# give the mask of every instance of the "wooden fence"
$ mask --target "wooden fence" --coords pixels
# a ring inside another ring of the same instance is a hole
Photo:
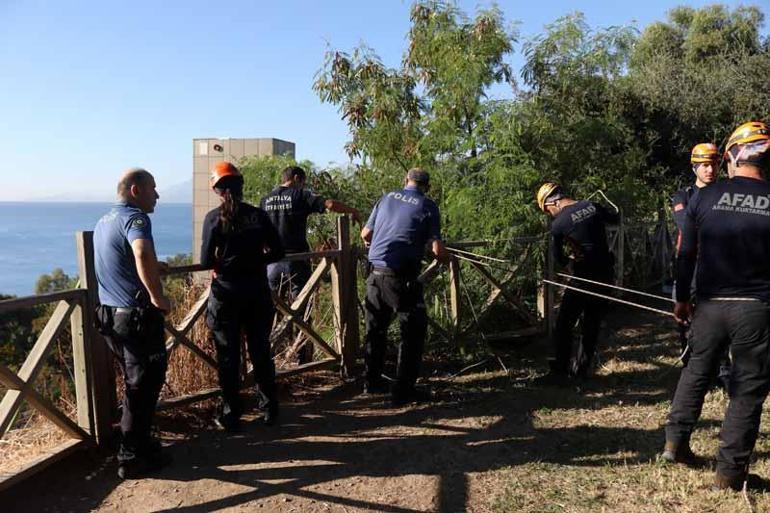
[[[113,359],[104,341],[94,327],[92,318],[97,301],[97,289],[93,261],[92,232],[77,232],[79,288],[50,294],[0,301],[0,313],[46,304],[56,303],[51,316],[19,371],[15,372],[0,363],[0,384],[9,389],[0,403],[0,438],[5,435],[24,401],[71,437],[69,441],[50,450],[12,475],[0,475],[0,491],[35,473],[78,448],[105,446],[113,436],[117,404]],[[337,247],[331,250],[290,255],[290,260],[314,260],[318,262],[309,280],[291,304],[278,297],[274,298],[279,317],[270,337],[276,342],[294,326],[325,355],[324,359],[276,371],[279,378],[323,368],[338,367],[343,375],[351,376],[359,352],[360,322],[356,264],[361,256],[351,244],[349,217],[340,216],[337,227]],[[521,249],[505,266],[491,266],[470,249],[488,246],[490,241],[448,243],[452,256],[448,267],[431,262],[418,278],[425,284],[431,283],[442,273],[448,273],[449,326],[443,325],[434,319],[429,319],[432,329],[451,342],[472,333],[497,301],[504,301],[523,327],[506,335],[517,336],[551,332],[554,297],[553,288],[538,286],[537,299],[523,297],[523,291],[510,286],[514,279],[521,276],[526,262],[548,246],[545,235],[521,238],[518,242]],[[77,402],[76,420],[71,420],[49,400],[40,395],[33,386],[50,352],[52,343],[61,333],[68,321],[70,326],[74,368],[74,385]],[[179,323],[166,322],[167,348],[170,354],[181,349],[189,351],[212,369],[216,369],[216,361],[191,340],[190,332],[206,310],[208,290],[204,290]],[[667,231],[657,228],[637,241],[621,225],[610,237],[615,251],[619,253],[619,281],[628,275],[626,246],[642,244],[647,255],[654,254],[663,268],[670,242]],[[334,325],[333,336],[325,338],[304,316],[305,307],[326,276],[330,277]],[[463,273],[473,273],[489,286],[489,293],[478,308],[463,302]],[[159,409],[174,408],[218,395],[220,389],[212,388],[160,401]],[[170,268],[170,275],[203,271],[199,265]],[[554,276],[550,250],[546,251],[543,274]],[[641,268],[641,251],[632,250],[632,267]],[[243,375],[243,386],[250,386],[254,381],[252,372]],[[467,309],[472,309],[473,319],[467,319]],[[659,271],[646,269],[647,275]]]

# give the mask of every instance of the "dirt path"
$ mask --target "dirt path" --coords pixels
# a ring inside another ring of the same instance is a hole
[[[582,389],[543,387],[534,384],[535,370],[544,368],[542,345],[532,344],[524,353],[509,357],[510,376],[500,371],[475,374],[455,379],[436,377],[429,379],[436,400],[426,405],[392,410],[383,399],[360,398],[354,385],[329,386],[337,381],[319,376],[303,385],[307,401],[284,404],[280,426],[267,428],[250,416],[241,434],[229,435],[215,431],[191,417],[161,420],[175,463],[151,479],[120,482],[115,476],[115,462],[73,464],[68,471],[42,475],[27,486],[24,499],[15,496],[10,511],[73,512],[91,511],[108,512],[180,511],[361,512],[620,511],[741,511],[742,499],[706,491],[712,471],[661,467],[654,458],[662,443],[662,425],[678,372],[672,369],[677,347],[670,328],[654,316],[615,317],[598,375]],[[696,453],[713,452],[724,396],[710,395],[704,413],[704,428],[693,437]],[[753,500],[770,505],[765,491]],[[767,474],[770,465],[762,463],[756,467]]]

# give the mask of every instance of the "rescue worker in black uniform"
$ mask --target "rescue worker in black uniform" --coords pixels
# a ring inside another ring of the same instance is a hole
[[[566,197],[561,187],[554,183],[545,183],[539,190],[536,196],[539,208],[553,218],[550,229],[553,240],[553,259],[564,267],[571,261],[573,274],[578,277],[606,283],[612,283],[614,272],[614,258],[607,245],[606,224],[618,222],[619,216],[599,204],[586,200],[579,201]],[[588,377],[593,361],[601,322],[607,303],[600,298],[567,289],[562,298],[554,334],[554,357],[549,361],[550,371],[547,379],[562,384],[570,375],[580,378]],[[582,338],[574,364],[570,365],[573,342],[572,331],[582,314]],[[580,288],[606,293],[606,289],[580,282]],[[565,243],[569,245],[572,254],[569,258],[564,251]]]
[[[289,166],[283,170],[281,175],[282,183],[261,199],[260,206],[267,214],[276,228],[286,254],[310,252],[307,237],[307,220],[310,215],[316,213],[321,214],[328,211],[345,214],[351,214],[356,222],[360,223],[360,215],[357,210],[339,201],[325,198],[306,188],[307,178],[306,172],[300,166]],[[268,277],[271,290],[278,293],[287,284],[291,300],[296,297],[309,279],[311,274],[310,262],[306,260],[276,262],[268,265]],[[308,341],[299,351],[299,363],[306,363],[312,360],[313,345]]]
[[[692,355],[687,366],[682,370],[666,425],[666,441],[663,458],[670,461],[689,462],[695,458],[689,446],[690,436],[699,417],[709,382],[726,347],[730,349],[732,356],[732,371],[728,388],[729,402],[720,434],[720,442],[714,488],[740,490],[747,475],[749,460],[757,438],[763,403],[770,388],[770,327],[768,312],[770,297],[770,185],[763,177],[770,167],[770,128],[763,122],[748,122],[737,128],[727,143],[725,157],[728,162],[728,180],[717,182],[699,192],[690,202],[687,208],[678,260],[675,316],[679,322],[691,321],[692,339]],[[694,311],[690,302],[691,282],[697,264],[697,305]]]
[[[675,257],[681,244],[682,231],[684,222],[685,210],[691,198],[701,189],[712,183],[716,180],[720,160],[718,149],[714,143],[700,143],[693,147],[691,153],[691,160],[692,171],[695,176],[695,183],[675,192],[671,199],[672,214],[676,229]],[[688,344],[689,334],[689,326],[685,324],[678,324],[678,330],[683,364],[686,365],[689,358]],[[729,359],[725,368],[720,370],[720,380],[729,378]],[[696,283],[693,282],[693,290]]]
[[[163,291],[160,275],[163,266],[157,261],[152,234],[151,222],[148,214],[153,212],[158,198],[154,177],[145,169],[135,168],[123,173],[117,188],[119,201],[112,210],[98,221],[94,231],[94,259],[100,306],[96,310],[97,327],[117,359],[124,376],[124,386],[121,425],[122,435],[118,455],[118,476],[122,479],[139,477],[168,463],[170,458],[162,452],[160,443],[151,436],[151,428],[156,406],[165,377],[167,362],[164,332],[164,314],[170,310],[170,304]]]
[[[262,396],[260,406],[264,413],[263,421],[267,425],[273,424],[278,412],[278,403],[275,379],[275,369],[269,339],[274,313],[274,307],[267,281],[266,265],[282,258],[284,253],[277,231],[264,211],[242,201],[243,177],[235,165],[220,161],[213,169],[210,184],[221,200],[221,206],[207,213],[203,226],[201,254],[201,264],[212,271],[212,280],[207,312],[207,323],[213,334],[217,353],[219,379],[223,401],[215,423],[227,431],[237,430],[243,410],[240,394],[240,366],[241,330],[245,332],[248,352],[254,369],[255,380]]]
[[[398,354],[396,379],[390,391],[394,406],[400,406],[419,398],[414,389],[421,362],[428,321],[424,301],[422,284],[417,280],[425,247],[430,244],[433,255],[441,262],[448,261],[448,254],[441,239],[439,209],[426,195],[430,187],[429,174],[416,167],[408,172],[403,189],[387,193],[378,201],[360,235],[369,249],[368,258],[371,270],[366,282],[365,316],[366,328],[365,351],[365,393],[383,393],[388,391],[382,373],[386,349],[388,328],[395,313],[399,320],[401,339]]]

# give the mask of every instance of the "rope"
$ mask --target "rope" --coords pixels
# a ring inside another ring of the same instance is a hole
[[[595,296],[600,298],[643,309],[666,316],[673,317],[675,315],[671,312],[661,310],[613,297],[597,293],[571,286],[545,279],[542,279],[543,283],[545,283],[582,293]]]
[[[448,251],[462,254],[477,258],[485,259],[505,264],[511,264],[508,260],[501,259],[471,252],[451,247],[447,247]]]
[[[673,299],[669,297],[661,296],[631,289],[600,282],[587,279],[563,273],[555,273],[558,275],[564,277],[589,283],[619,290],[645,296],[664,301],[675,303]]]

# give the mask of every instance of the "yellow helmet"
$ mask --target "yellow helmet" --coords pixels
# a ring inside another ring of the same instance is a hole
[[[691,163],[693,164],[715,162],[719,160],[719,154],[717,146],[712,143],[701,143],[694,146],[691,153]]]
[[[770,140],[770,128],[764,122],[756,121],[752,121],[743,124],[736,128],[730,137],[725,148],[725,152],[729,151],[734,146],[737,144],[743,144],[763,140]]]
[[[560,191],[561,187],[557,184],[552,182],[545,182],[539,189],[536,195],[537,204],[540,209],[545,212],[545,203],[546,199],[555,193]]]

